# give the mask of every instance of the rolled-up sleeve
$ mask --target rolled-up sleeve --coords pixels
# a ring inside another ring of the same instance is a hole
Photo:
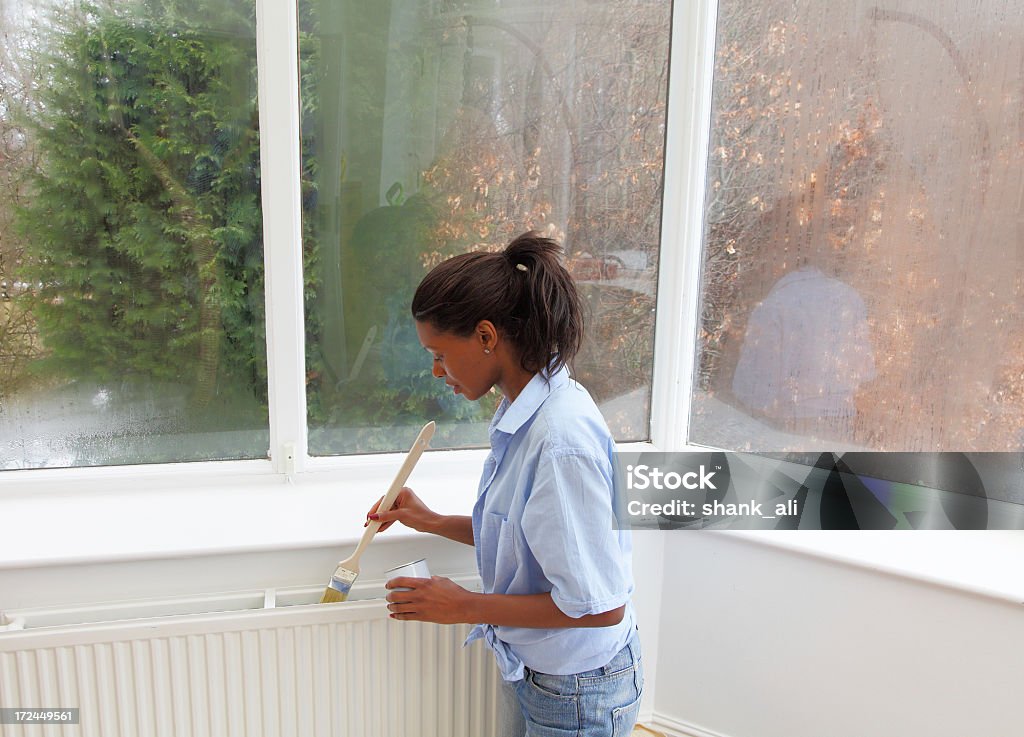
[[[612,502],[613,482],[610,460],[582,451],[567,449],[542,452],[531,493],[524,510],[522,532],[531,553],[552,585],[551,596],[560,610],[572,618],[609,611],[626,604],[633,591],[630,563],[615,528]]]

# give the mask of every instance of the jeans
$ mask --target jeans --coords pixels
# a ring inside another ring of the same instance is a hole
[[[631,733],[637,718],[643,686],[642,661],[638,634],[634,632],[626,646],[603,667],[573,675],[549,675],[527,669],[524,680],[503,683],[499,704],[499,737],[627,737]]]

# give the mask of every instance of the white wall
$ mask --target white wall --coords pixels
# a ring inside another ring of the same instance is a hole
[[[1019,569],[1013,561],[979,558],[976,565],[1012,572],[1017,595],[988,595],[921,580],[765,544],[762,540],[704,531],[666,533],[654,709],[659,727],[683,735],[746,737],[1002,737],[1021,734],[1020,696],[1024,680],[1024,608]],[[955,548],[965,537],[926,541],[916,532],[893,538],[904,551],[936,544],[935,550]],[[867,542],[882,539],[857,532],[846,534],[844,545],[857,538]]]
[[[346,558],[354,548],[352,544],[206,555],[153,558],[144,560],[102,561],[76,564],[11,567],[0,566],[0,610],[69,606],[124,600],[203,595],[223,592],[327,584],[339,558]],[[426,558],[434,573],[453,576],[476,573],[473,548],[432,536],[388,536],[385,532],[368,547],[360,562],[360,580],[381,580],[386,569],[420,558]]]
[[[633,569],[636,586],[633,601],[637,615],[645,679],[645,687],[641,705],[639,722],[650,723],[654,717],[657,673],[661,649],[659,643],[661,635],[662,583],[665,574],[664,555],[666,536],[657,531],[635,531],[633,535]]]
[[[640,720],[672,734],[700,737],[1001,737],[1020,734],[1019,698],[1024,682],[1024,582],[1018,563],[1024,559],[1024,535],[1018,532],[964,533],[721,533],[705,531],[638,531],[634,535],[635,604],[638,612],[647,682]],[[324,583],[338,557],[347,552],[332,545],[269,551],[57,566],[49,565],[0,568],[0,589],[5,609]],[[472,549],[428,536],[383,536],[369,548],[362,565],[366,579],[378,578],[385,567],[426,556],[435,573],[452,575],[475,571]]]

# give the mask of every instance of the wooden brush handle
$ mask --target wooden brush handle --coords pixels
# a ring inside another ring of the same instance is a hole
[[[390,487],[378,506],[377,513],[389,511],[422,454],[428,445],[436,429],[436,424],[432,421],[424,425],[406,456]],[[362,553],[379,529],[382,523],[378,520],[368,524],[355,551],[348,561],[357,562]]]

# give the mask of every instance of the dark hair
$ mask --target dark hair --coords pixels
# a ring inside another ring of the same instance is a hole
[[[443,262],[430,271],[417,287],[410,310],[417,321],[428,322],[437,330],[464,337],[470,335],[481,320],[488,320],[519,350],[522,369],[532,373],[548,369],[553,373],[572,360],[579,350],[583,335],[583,307],[574,282],[559,258],[561,249],[557,242],[533,232],[518,236],[501,252],[475,252],[458,255]]]

